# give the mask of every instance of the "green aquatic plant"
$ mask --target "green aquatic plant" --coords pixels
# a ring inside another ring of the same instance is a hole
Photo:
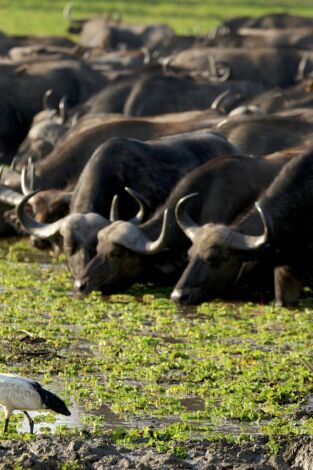
[[[50,415],[38,415],[35,420],[55,432],[67,435],[84,431],[109,436],[115,442],[133,445],[152,445],[161,450],[171,450],[178,455],[184,455],[184,441],[197,436],[212,440],[224,438],[236,440],[260,432],[269,437],[269,446],[273,451],[277,448],[276,435],[313,434],[313,425],[310,419],[296,419],[296,411],[313,391],[312,330],[312,307],[305,299],[298,309],[289,309],[253,304],[213,302],[188,309],[181,309],[168,299],[169,289],[156,289],[151,286],[136,285],[126,293],[104,298],[97,292],[83,299],[76,299],[72,294],[70,277],[64,265],[57,262],[51,263],[48,254],[35,252],[23,242],[1,246],[0,267],[4,273],[0,287],[0,371],[34,377],[65,398],[70,407],[80,406],[81,429],[73,429],[72,424],[62,425]],[[21,424],[17,416],[10,429],[9,438],[16,436]]]

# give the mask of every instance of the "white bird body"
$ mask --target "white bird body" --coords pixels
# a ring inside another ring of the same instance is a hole
[[[65,415],[71,415],[65,404],[59,397],[45,389],[37,382],[33,380],[12,374],[0,374],[0,403],[3,407],[5,415],[5,427],[4,432],[7,431],[9,419],[14,410],[22,410],[29,420],[31,433],[33,432],[34,423],[27,411],[33,410],[48,409],[61,413]]]
[[[26,410],[38,410],[45,407],[42,406],[42,401],[39,394],[31,384],[31,380],[10,374],[0,374],[0,404],[3,406],[6,416],[11,414],[13,410],[17,409]]]

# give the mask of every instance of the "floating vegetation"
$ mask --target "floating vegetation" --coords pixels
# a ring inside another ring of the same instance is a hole
[[[160,450],[173,449],[179,455],[184,455],[183,441],[193,437],[241,439],[262,434],[268,436],[270,445],[275,451],[275,436],[313,434],[313,419],[303,406],[313,390],[312,307],[310,299],[304,301],[298,309],[275,308],[269,305],[215,302],[202,304],[197,308],[180,308],[168,299],[168,290],[156,290],[152,287],[136,286],[124,295],[120,294],[104,299],[96,292],[83,299],[76,299],[71,292],[71,280],[65,266],[59,263],[48,263],[46,253],[34,255],[24,241],[13,245],[1,247],[1,263],[2,280],[0,286],[1,321],[0,326],[0,370],[36,378],[48,388],[65,398],[70,408],[76,409],[75,423],[46,414],[35,416],[36,426],[42,430],[68,434],[87,431],[99,435],[109,435],[114,442],[132,445],[153,445]],[[17,413],[10,424],[9,437],[16,437],[24,416]]]

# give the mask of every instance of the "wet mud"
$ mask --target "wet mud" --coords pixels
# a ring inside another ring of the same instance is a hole
[[[259,438],[254,441],[243,444],[232,444],[222,440],[217,443],[206,441],[191,441],[184,443],[187,455],[182,459],[170,452],[161,454],[150,448],[139,448],[132,450],[125,447],[117,447],[104,438],[74,437],[76,438],[44,435],[38,435],[32,441],[24,442],[18,440],[1,442],[0,451],[0,468],[7,470],[19,468],[33,468],[37,470],[72,469],[93,469],[97,470],[122,469],[150,470],[193,469],[203,470],[226,469],[250,470],[254,469],[265,470],[285,470],[289,469],[312,470],[313,466],[313,437],[300,437],[289,440],[280,439],[280,450],[276,455],[272,455],[267,446],[267,439]]]

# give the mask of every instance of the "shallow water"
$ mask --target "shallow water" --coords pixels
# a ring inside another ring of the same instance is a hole
[[[208,342],[215,341],[218,336],[217,348],[226,345],[225,349],[238,345],[238,350],[234,349],[234,356],[243,354],[240,348],[243,339],[240,332],[233,328],[232,323],[236,317],[236,310],[240,304],[228,304],[225,308],[225,313],[216,319],[207,307],[199,308],[191,306],[178,308],[169,306],[168,295],[161,294],[151,288],[151,291],[137,298],[136,290],[128,295],[115,296],[103,298],[103,313],[101,310],[100,322],[105,322],[110,315],[105,312],[106,307],[111,315],[111,320],[118,318],[124,321],[124,317],[120,314],[124,308],[127,313],[127,305],[136,303],[136,307],[141,313],[140,322],[142,335],[147,337],[147,341],[160,345],[161,349],[169,347],[168,351],[177,352],[178,362],[184,351],[184,344],[187,348],[189,339],[180,332],[177,336],[166,326],[170,323],[175,328],[175,321],[179,321],[188,328],[192,329],[193,325],[198,323],[202,326],[202,322],[207,324],[208,329],[205,337]],[[134,413],[115,413],[107,402],[98,408],[89,409],[92,403],[100,403],[85,400],[76,401],[65,394],[66,386],[54,371],[51,376],[53,380],[45,387],[62,397],[70,399],[71,403],[69,407],[72,414],[68,417],[60,415],[55,415],[55,423],[45,422],[35,423],[35,432],[40,432],[40,428],[49,429],[54,432],[57,426],[65,425],[69,428],[88,429],[92,430],[92,420],[88,421],[88,417],[95,417],[100,416],[103,420],[102,428],[107,429],[122,427],[123,428],[162,427],[182,421],[180,411],[172,415],[152,416],[151,407],[150,412],[144,412],[139,416]],[[220,433],[237,435],[243,433],[253,435],[259,434],[262,423],[246,422],[222,418],[215,420],[213,425],[209,419],[197,418],[197,411],[201,416],[205,416],[205,400],[199,396],[184,395],[185,391],[175,395],[166,395],[168,399],[174,398],[181,407],[182,412],[189,412],[187,423],[191,423],[194,437],[201,436],[201,430],[205,429]],[[53,259],[49,253],[28,248],[19,242],[16,249],[11,250],[16,241],[0,241],[0,258],[9,259],[13,264],[20,261],[24,263],[35,262],[39,267],[38,275],[46,280],[54,276],[54,271],[62,271],[63,267],[61,264],[54,264],[55,269],[51,269]],[[90,357],[101,360],[105,354],[105,349],[101,343],[92,342],[94,338],[85,332],[90,342],[84,338],[80,338],[80,329],[87,326],[83,323],[79,323],[76,316],[72,324],[65,315],[61,325],[72,340],[62,347],[61,356],[66,357],[67,352],[79,358]],[[58,351],[53,345],[49,345],[49,323],[51,319],[51,312],[47,313],[44,308],[37,317],[29,317],[29,328],[22,329],[16,321],[15,312],[12,316],[10,326],[16,333],[27,330],[34,331],[30,328],[35,322],[42,323],[45,334],[43,341],[44,346],[52,357]],[[56,305],[56,310],[62,313],[64,306],[77,301],[70,290],[70,285],[67,279],[67,287],[59,290],[60,282],[54,284],[52,294],[56,293],[54,301]],[[177,368],[166,372],[156,384],[162,384],[163,389],[169,389],[174,385],[182,383],[188,371],[182,372]],[[245,336],[244,341],[250,351],[258,350],[264,352],[275,351],[276,345],[271,339],[268,343],[254,345],[253,335],[255,331],[254,324]],[[6,355],[6,366],[19,368],[27,365],[30,359],[26,356],[22,356],[23,350],[18,350],[17,354]],[[120,382],[131,386],[138,387],[139,393],[143,390],[145,385],[152,385],[151,379],[137,380],[137,376],[125,377],[125,373],[121,373]],[[150,302],[155,302],[155,309],[161,312],[161,317],[149,315],[145,318],[140,307],[146,304],[148,313]],[[162,322],[162,315],[168,308],[170,309],[164,331],[160,329],[153,330],[156,321]],[[219,330],[210,329],[211,319],[213,325],[222,325],[227,334],[219,338]],[[18,428],[18,431],[29,432],[29,425],[26,417]],[[30,340],[29,344],[25,342],[25,352],[29,351],[29,357],[35,351]],[[267,331],[275,334],[280,331],[280,325],[274,323],[274,327],[269,327]],[[251,351],[247,362],[248,368],[256,362]],[[40,293],[40,284],[28,286],[33,292]],[[0,285],[0,294],[6,302],[6,288]],[[28,310],[24,303],[20,309],[19,304],[19,299],[17,296],[17,310]],[[132,332],[132,319],[125,315],[126,320],[131,326],[127,333]],[[213,374],[215,361],[219,364],[219,358],[212,356]],[[38,369],[39,359],[34,370],[37,374],[46,373]],[[21,295],[27,298],[27,293],[23,292],[24,286],[20,287]],[[40,415],[46,411],[29,413],[33,416]],[[120,324],[116,321],[113,326],[120,329]],[[103,384],[103,375],[99,379],[99,384]],[[37,375],[36,379],[41,382],[42,376]],[[84,372],[84,378],[89,379],[88,373]],[[200,356],[199,362],[208,358]],[[190,382],[197,384],[202,382],[198,379],[194,382]],[[85,385],[88,389],[88,381],[84,381]],[[89,308],[88,298],[85,307]],[[50,302],[50,290],[49,297],[45,302]],[[239,373],[242,366],[238,363]],[[201,371],[202,376],[206,379],[206,375]],[[138,324],[134,323],[134,327],[138,329]],[[90,375],[90,380],[94,379],[94,375]],[[254,315],[259,315],[258,308]],[[161,410],[174,409],[169,407]],[[279,351],[285,351],[282,346]],[[203,334],[200,329],[198,335]],[[61,302],[57,304],[60,296]],[[134,310],[130,310],[132,316]],[[230,312],[234,311],[234,317]],[[205,345],[205,341],[200,344]],[[191,388],[191,393],[195,390]],[[48,273],[50,269],[52,274]],[[35,308],[38,305],[34,303]]]
[[[34,432],[40,432],[40,428],[49,428],[52,434],[58,426],[64,425],[70,428],[87,429],[92,430],[91,425],[86,425],[84,418],[90,416],[100,416],[104,419],[103,428],[106,429],[144,427],[162,427],[173,423],[177,423],[181,421],[179,416],[164,416],[160,417],[136,416],[128,417],[128,419],[122,419],[118,414],[114,413],[108,405],[103,405],[97,409],[86,410],[83,402],[79,403],[73,401],[69,407],[72,416],[64,416],[59,414],[55,414],[55,422],[45,422],[35,423]],[[252,435],[256,435],[260,434],[260,427],[263,423],[245,423],[224,419],[218,424],[214,426],[214,431],[227,434],[229,433],[237,435],[244,433]],[[180,400],[186,411],[202,411],[205,409],[204,400],[198,397],[187,397]],[[189,421],[194,427],[193,437],[198,437],[197,428],[202,428],[212,429],[212,423],[204,419],[198,419],[194,422],[191,418]],[[49,384],[46,388],[61,396],[62,392],[62,387],[56,381]],[[22,423],[16,429],[20,432],[29,432],[29,425],[26,416]],[[28,412],[33,417],[44,414],[47,411],[43,410],[39,412]]]

